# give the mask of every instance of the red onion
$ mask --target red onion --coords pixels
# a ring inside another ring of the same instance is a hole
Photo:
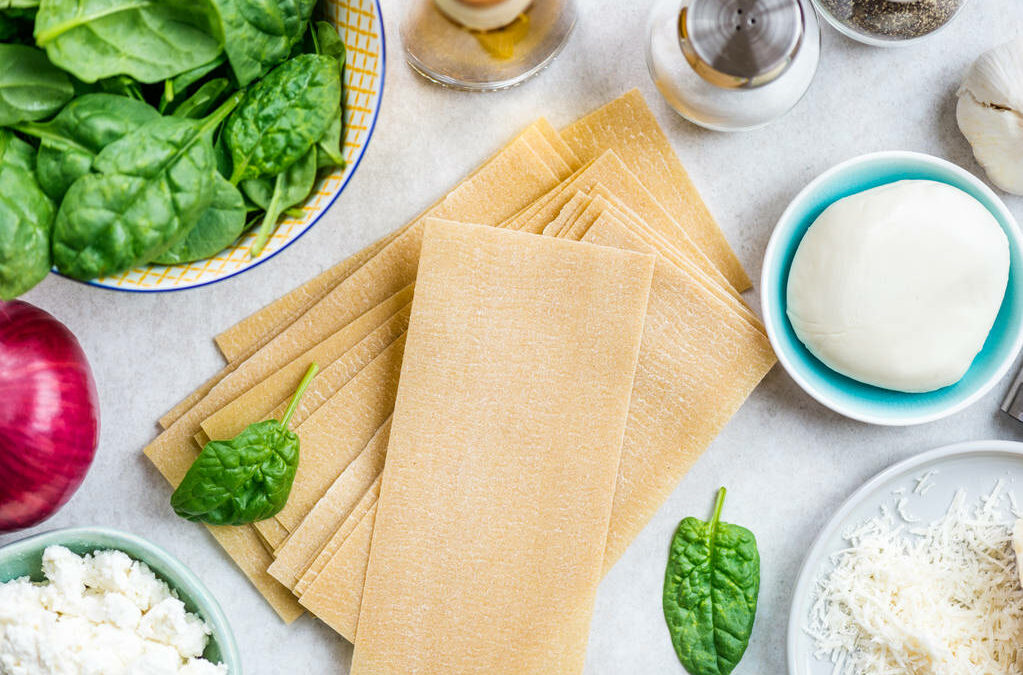
[[[27,303],[16,301],[0,302],[0,532],[29,527],[49,517],[68,500],[82,482],[94,456],[99,434],[98,398],[94,381],[85,355],[73,334],[50,314]]]

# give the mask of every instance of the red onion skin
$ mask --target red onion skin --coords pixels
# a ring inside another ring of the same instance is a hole
[[[29,527],[49,517],[67,502],[80,485],[93,459],[99,436],[99,411],[97,390],[87,359],[77,340],[67,327],[48,313],[24,301],[0,302],[0,533]]]

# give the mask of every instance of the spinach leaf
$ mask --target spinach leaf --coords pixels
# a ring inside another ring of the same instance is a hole
[[[318,159],[318,168],[344,167],[346,163],[342,152],[343,120],[344,72],[346,64],[346,47],[336,28],[332,24],[321,21],[316,23],[315,30],[317,53],[333,58],[338,62],[339,78],[342,88],[337,110],[332,113],[330,124],[322,137],[318,140],[317,145],[319,150]]]
[[[276,178],[271,178],[264,177],[256,179],[248,179],[238,184],[243,194],[250,202],[261,210],[266,211],[268,208],[273,195]]]
[[[170,104],[181,94],[185,93],[189,87],[198,82],[225,63],[227,58],[224,54],[220,54],[212,61],[182,73],[164,82],[164,89],[158,108],[161,113],[165,112]]]
[[[96,154],[106,146],[146,123],[160,117],[149,104],[129,98],[105,93],[89,93],[74,99],[49,122],[43,124],[33,123],[18,125],[17,130],[40,140],[36,168],[37,178],[41,187],[51,199],[60,202],[73,182],[90,171]]]
[[[214,193],[212,203],[201,215],[187,236],[153,261],[158,264],[169,265],[180,264],[212,257],[233,243],[246,228],[246,211],[244,201],[238,189],[218,173],[214,172]]]
[[[287,208],[305,201],[315,185],[317,166],[317,150],[313,146],[304,157],[276,177],[271,197],[265,208],[266,212],[250,251],[251,257],[259,257],[274,230],[281,215]]]
[[[242,96],[238,92],[208,118],[198,121],[172,117],[162,117],[147,123],[107,146],[98,154],[93,164],[94,171],[76,180],[66,194],[56,217],[53,240],[54,263],[61,272],[76,279],[89,279],[119,272],[149,261],[162,254],[187,235],[213,199],[213,184],[210,179],[217,166],[211,142],[212,132],[230,112]]]
[[[171,114],[176,117],[193,118],[200,118],[207,114],[216,104],[230,87],[230,82],[225,78],[216,78],[206,82],[198,88],[196,92],[180,103]]]
[[[31,172],[35,171],[36,159],[36,151],[32,146],[19,138],[9,129],[0,128],[0,166],[7,165],[16,166]]]
[[[284,507],[290,492],[298,465],[300,444],[297,434],[287,428],[299,400],[318,369],[314,362],[310,367],[300,383],[282,420],[270,420],[251,424],[234,439],[207,443],[171,497],[171,504],[176,513],[185,519],[219,525],[240,525],[272,517]]]
[[[322,137],[317,141],[318,157],[318,168],[346,167],[346,162],[341,149],[343,128],[340,108],[333,114],[330,124]]]
[[[301,41],[315,4],[315,0],[213,0],[220,22],[229,61],[236,78],[242,87],[262,77],[275,66],[288,58],[294,45]]]
[[[35,27],[36,43],[46,50],[52,62],[87,83],[117,75],[128,75],[143,83],[157,82],[212,61],[222,50],[222,40],[215,35],[219,27],[212,9],[205,0],[41,0]]]
[[[50,271],[50,232],[54,216],[54,205],[39,188],[24,156],[24,147],[8,141],[6,148],[0,151],[0,299],[9,300],[27,291],[41,281]]]
[[[99,90],[103,92],[126,97],[139,101],[145,101],[145,97],[140,83],[131,77],[126,75],[119,75],[107,78],[98,81]]]
[[[241,180],[279,174],[302,157],[326,132],[340,98],[340,80],[336,59],[320,55],[303,54],[279,66],[262,80],[251,87],[242,103],[226,122],[223,132],[231,154],[233,166],[231,182],[236,184]]]
[[[21,122],[43,119],[57,112],[74,95],[74,88],[68,76],[51,63],[44,52],[31,46],[0,43],[0,126],[10,126]]]
[[[681,521],[672,541],[664,583],[663,610],[673,645],[682,664],[691,675],[729,675],[745,652],[753,627],[758,598],[760,560],[754,535],[748,529],[719,521],[726,489],[720,488],[713,517],[709,523],[690,517]]]

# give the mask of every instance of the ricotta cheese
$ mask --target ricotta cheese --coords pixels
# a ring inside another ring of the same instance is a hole
[[[986,340],[1000,308],[1008,280],[1010,262],[1008,240],[995,218],[978,200],[954,187],[933,181],[904,180],[865,191],[834,202],[814,222],[803,237],[792,262],[787,289],[787,313],[795,333],[813,355],[835,371],[867,384],[905,392],[926,392],[956,383],[963,377]]]
[[[146,564],[134,560],[121,551],[107,550],[80,557],[64,547],[52,546],[46,549],[42,558],[46,583],[33,583],[26,577],[0,585],[0,675],[226,675],[227,668],[201,658],[212,630],[201,618],[189,612],[168,585],[154,574]]]

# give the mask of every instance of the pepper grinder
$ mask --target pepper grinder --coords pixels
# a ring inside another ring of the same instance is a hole
[[[680,115],[699,126],[718,131],[751,130],[765,125],[785,114],[800,100],[809,87],[817,67],[820,53],[820,30],[815,10],[804,0],[662,0],[654,7],[648,26],[647,62],[651,76],[664,98]]]
[[[442,85],[463,90],[483,91],[496,90],[517,85],[544,69],[560,52],[575,24],[577,13],[575,0],[410,0],[400,29],[408,63],[425,78]]]

